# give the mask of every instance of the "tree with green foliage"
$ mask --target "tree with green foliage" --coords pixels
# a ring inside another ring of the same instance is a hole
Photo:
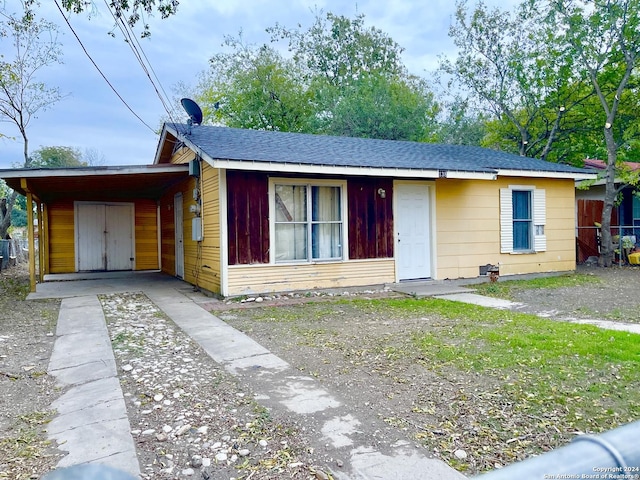
[[[179,0],[110,0],[107,4],[107,8],[111,9],[113,13],[118,19],[123,18],[131,28],[141,22],[143,26],[142,38],[147,37],[151,34],[149,26],[147,22],[147,17],[151,16],[156,12],[164,19],[176,13],[179,4]],[[93,1],[79,0],[62,0],[61,3],[63,8],[70,12],[77,13],[81,13],[86,11],[93,12],[97,7]]]
[[[14,207],[11,213],[11,223],[12,227],[27,227],[27,213],[25,209]],[[17,197],[21,198],[21,196]]]
[[[376,72],[369,74],[363,73],[347,86],[339,90],[340,98],[336,100],[328,115],[316,115],[317,132],[333,135],[396,140],[427,141],[436,129],[436,117],[438,113],[438,107],[424,80],[417,77],[393,77]]]
[[[60,62],[61,55],[60,46],[57,40],[57,27],[52,23],[35,17],[31,7],[34,2],[23,2],[23,12],[17,13],[8,12],[4,7],[0,10],[0,37],[7,37],[11,40],[13,48],[13,57],[9,59],[0,58],[0,121],[10,122],[19,130],[23,147],[23,165],[26,169],[31,166],[27,129],[31,121],[39,111],[43,111],[58,101],[61,97],[59,90],[48,86],[37,80],[37,75],[41,69]],[[11,212],[18,193],[12,192],[6,200],[6,214],[0,213],[0,237],[5,237],[10,224]]]
[[[53,168],[76,167],[87,166],[86,162],[82,161],[82,153],[78,150],[71,147],[59,146],[53,146],[51,147],[43,147],[33,152],[31,159],[31,167],[36,168]]]
[[[614,258],[614,248],[610,229],[611,215],[620,186],[616,185],[617,177],[629,174],[621,166],[619,150],[628,143],[629,135],[637,133],[637,119],[629,130],[619,127],[623,124],[621,116],[625,104],[630,101],[637,102],[637,95],[629,95],[634,73],[640,64],[640,0],[548,0],[548,16],[545,23],[549,37],[553,43],[562,47],[567,57],[574,59],[575,69],[581,77],[590,83],[601,107],[600,126],[605,141],[607,156],[605,174],[606,182],[604,203],[601,226],[601,255],[599,261],[600,266],[611,266]],[[638,183],[638,176],[627,178],[627,182]]]
[[[301,73],[294,62],[283,58],[275,49],[267,45],[256,47],[245,44],[241,36],[237,38],[227,37],[224,44],[232,49],[232,53],[219,53],[210,58],[210,70],[203,75],[197,88],[195,98],[202,107],[205,119],[233,127],[297,132],[306,131],[308,122],[312,112],[310,99],[301,81]]]
[[[310,27],[304,30],[300,27],[291,29],[280,25],[267,29],[273,41],[286,40],[294,60],[304,74],[302,81],[307,84],[314,104],[315,113],[310,124],[312,133],[318,133],[388,139],[423,141],[433,135],[435,120],[439,108],[425,80],[408,74],[401,58],[403,48],[389,36],[378,28],[366,26],[364,14],[356,15],[353,19],[319,11]]]
[[[226,45],[232,49],[231,53],[217,54],[211,60],[211,68],[197,87],[194,97],[202,106],[206,120],[235,127],[407,140],[425,140],[433,134],[438,107],[424,79],[408,75],[400,58],[401,48],[389,37],[377,29],[364,27],[364,16],[359,15],[353,20],[328,13],[318,14],[309,30],[287,29],[278,25],[268,30],[274,42],[284,39],[288,41],[292,58],[285,58],[272,46],[248,46],[240,39],[227,39]]]
[[[321,11],[317,11],[313,23],[308,29],[302,30],[301,27],[290,29],[278,24],[266,30],[272,35],[272,42],[283,39],[287,41],[295,62],[306,69],[307,79],[315,81],[321,78],[331,85],[338,87],[348,85],[360,78],[363,73],[371,74],[378,73],[392,77],[404,74],[406,70],[401,59],[403,48],[385,33],[374,27],[366,27],[363,14],[359,14],[352,19],[329,12],[325,14]]]
[[[443,103],[442,109],[435,134],[431,140],[435,143],[443,143],[448,144],[477,146],[481,145],[487,134],[487,120],[485,116],[482,112],[477,112],[470,107],[468,99],[463,98],[459,95],[453,95],[452,100]]]
[[[488,124],[489,132],[497,126],[500,133],[497,137],[486,137],[484,145],[502,149],[523,155],[546,159],[561,129],[563,118],[576,102],[572,91],[562,87],[572,82],[572,58],[562,56],[555,43],[549,42],[549,36],[545,29],[543,16],[534,2],[526,1],[516,7],[514,11],[506,11],[499,8],[490,8],[480,2],[472,10],[468,6],[467,0],[457,2],[455,21],[448,32],[458,49],[457,57],[454,61],[444,58],[441,62],[440,69],[468,93],[468,99],[474,102],[474,107],[485,111],[488,119],[496,119]]]
[[[546,139],[546,141],[531,142],[526,152],[527,156],[544,158],[549,161],[582,166],[585,158],[589,153],[594,151],[592,137],[595,126],[594,121],[598,113],[590,87],[582,82],[573,82],[568,86],[559,86],[568,93],[562,95],[566,102],[567,107],[562,107],[560,119],[554,109],[547,106],[554,104],[558,94],[553,92],[550,99],[543,99],[542,104],[541,114],[528,123],[527,128],[530,138]],[[486,125],[486,134],[480,145],[520,154],[518,147],[521,143],[521,131],[513,122],[504,117],[488,117]],[[527,113],[518,111],[515,116],[521,118]],[[549,134],[554,128],[557,124],[552,140]]]

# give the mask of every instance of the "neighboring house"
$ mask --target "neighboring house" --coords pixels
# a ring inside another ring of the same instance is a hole
[[[487,272],[486,264],[499,265],[501,275],[575,270],[575,180],[596,178],[585,170],[476,147],[338,137],[175,124],[164,125],[153,166],[0,171],[11,187],[38,200],[45,232],[41,257],[42,273],[62,273],[89,270],[131,270],[158,269],[212,292],[227,296],[320,288],[342,288],[420,279],[474,278]]]
[[[603,206],[604,206],[605,179],[599,179],[594,182],[588,182],[588,188],[581,188],[579,182],[576,194],[576,207],[577,239],[578,246],[577,257],[578,262],[583,262],[591,256],[599,256],[599,229],[596,225],[601,223]],[[634,193],[634,187],[625,187],[620,193],[620,202],[616,204],[612,212],[611,225],[612,235],[636,236],[636,243],[640,242],[640,199]],[[601,172],[605,169],[606,165],[604,161],[595,159],[585,159],[585,168],[590,169],[596,173]],[[626,162],[627,166],[632,170],[640,170],[640,163]]]

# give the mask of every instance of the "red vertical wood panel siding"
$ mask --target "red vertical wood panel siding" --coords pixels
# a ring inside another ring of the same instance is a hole
[[[393,257],[393,221],[392,210],[393,184],[391,179],[369,178],[349,178],[348,183],[348,205],[349,259],[358,259],[389,258]],[[385,199],[378,193],[379,189],[383,189],[385,193]]]
[[[259,172],[227,171],[228,239],[229,265],[269,263],[268,178],[266,174]]]

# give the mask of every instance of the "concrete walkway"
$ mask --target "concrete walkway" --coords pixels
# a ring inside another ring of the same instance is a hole
[[[51,408],[56,410],[58,414],[47,427],[49,437],[57,442],[60,449],[69,453],[57,464],[59,468],[88,463],[98,463],[118,468],[135,476],[139,475],[140,471],[121,387],[116,372],[116,365],[101,305],[96,296],[81,296],[63,300],[59,312],[55,343],[47,372],[56,378],[59,386],[68,388],[65,393],[52,404]]]

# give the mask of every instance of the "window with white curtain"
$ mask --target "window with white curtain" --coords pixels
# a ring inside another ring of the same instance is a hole
[[[274,198],[273,206],[274,212],[274,242],[275,261],[279,263],[303,261],[313,261],[343,259],[343,242],[342,185],[275,182],[273,186]]]

